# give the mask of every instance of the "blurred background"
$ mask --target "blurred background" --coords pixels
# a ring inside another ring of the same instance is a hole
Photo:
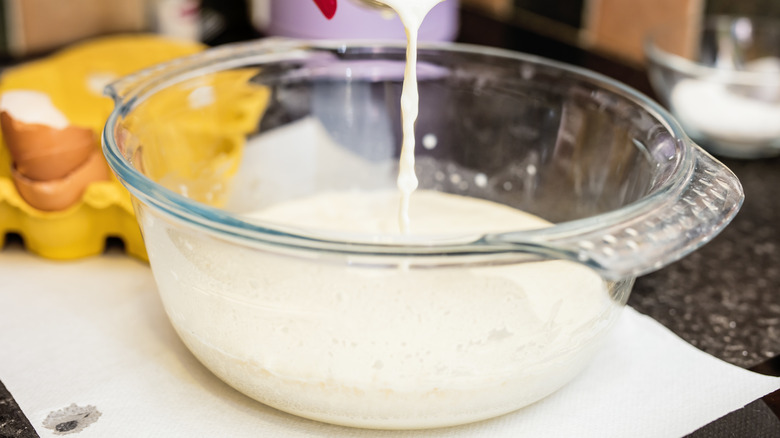
[[[0,10],[0,56],[6,60],[50,52],[71,43],[97,36],[115,33],[151,31],[176,37],[201,41],[213,45],[271,34],[285,34],[278,23],[300,13],[299,3],[311,0],[68,0],[2,0]],[[442,31],[422,38],[438,40],[457,39],[458,9],[473,15],[480,15],[573,46],[600,53],[625,63],[639,65],[643,63],[642,42],[646,31],[659,23],[680,20],[694,27],[704,15],[721,14],[755,15],[780,17],[780,2],[773,0],[459,0],[448,0],[438,17],[432,19]],[[381,21],[380,15],[365,11],[346,0],[341,0],[338,18],[349,19],[353,11],[356,22],[365,21],[366,13]],[[317,37],[318,26],[291,26],[300,29],[309,29],[308,37]],[[322,37],[332,37],[327,26],[322,26]],[[384,37],[381,27],[373,26],[376,36]],[[313,7],[304,9],[306,14],[317,12]]]

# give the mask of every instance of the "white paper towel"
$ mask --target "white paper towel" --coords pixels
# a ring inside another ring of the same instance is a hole
[[[762,376],[728,364],[697,350],[651,319],[628,308],[602,350],[584,373],[566,387],[539,403],[500,418],[460,427],[423,431],[370,431],[328,425],[295,417],[256,403],[218,380],[189,353],[166,320],[148,265],[116,254],[68,263],[42,260],[17,249],[6,249],[0,256],[0,377],[42,437],[63,436],[44,426],[48,414],[75,404],[80,407],[94,406],[101,414],[94,423],[71,436],[78,437],[376,437],[566,437],[680,437],[780,387],[779,378]]]

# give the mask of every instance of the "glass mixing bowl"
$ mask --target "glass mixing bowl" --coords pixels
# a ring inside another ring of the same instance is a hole
[[[729,16],[715,16],[708,18],[695,28],[683,23],[667,23],[652,31],[645,44],[649,76],[656,92],[693,139],[716,155],[737,158],[760,158],[780,155],[780,20],[768,18],[756,18]]]
[[[508,413],[545,397],[575,377],[588,362],[624,307],[635,277],[676,260],[710,240],[733,218],[744,198],[738,181],[730,171],[691,142],[671,116],[649,99],[612,80],[587,71],[519,53],[461,45],[429,45],[419,49],[420,110],[416,167],[421,191],[412,195],[412,234],[365,231],[360,216],[343,229],[326,227],[305,210],[281,220],[265,217],[262,212],[318,198],[338,225],[340,210],[317,196],[384,192],[388,201],[375,204],[391,225],[396,218],[396,181],[400,143],[400,97],[405,59],[404,45],[268,40],[218,48],[126,77],[107,89],[117,103],[103,134],[105,156],[116,175],[131,193],[162,302],[173,326],[195,356],[225,382],[263,403],[294,414],[331,423],[370,428],[421,428],[460,424]],[[491,201],[435,221],[426,232],[414,232],[421,209],[437,213],[441,193]],[[497,205],[522,210],[543,219],[527,230],[513,221],[497,230],[487,227]],[[470,231],[447,232],[449,222],[470,221]]]

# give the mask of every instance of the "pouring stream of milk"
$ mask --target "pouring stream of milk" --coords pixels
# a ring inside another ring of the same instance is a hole
[[[621,306],[612,299],[602,277],[582,264],[560,260],[526,263],[481,264],[463,261],[429,264],[424,258],[417,269],[409,269],[411,257],[380,257],[344,254],[343,261],[296,255],[295,250],[237,250],[235,245],[191,235],[149,214],[142,218],[150,255],[166,263],[152,264],[166,308],[175,309],[170,320],[195,355],[225,381],[246,394],[275,408],[316,420],[356,427],[414,429],[456,425],[486,419],[518,409],[551,394],[581,371]],[[429,10],[442,0],[380,0],[397,12],[408,32],[407,60],[401,101],[403,138],[397,186],[401,193],[400,226],[410,241],[467,236],[549,226],[548,222],[505,205],[481,199],[419,189],[414,169],[415,125],[419,101],[416,73],[418,28]],[[334,239],[346,231],[347,238],[371,236],[369,242],[382,244],[398,228],[392,216],[396,190],[322,191],[309,196],[292,196],[247,215],[251,219],[325,233]],[[277,155],[280,144],[310,144],[302,121],[286,132],[304,137],[302,141],[279,137],[280,130],[258,138],[253,150]],[[414,213],[415,230],[409,230],[410,202]],[[263,166],[276,166],[277,160],[260,160]],[[182,269],[159,269],[161,265]]]
[[[414,152],[415,146],[415,131],[414,127],[419,111],[419,100],[417,78],[417,42],[419,29],[425,17],[432,8],[443,0],[379,0],[384,4],[393,9],[398,15],[405,28],[407,39],[406,62],[401,100],[403,138],[399,164],[398,187],[401,194],[401,199],[399,213],[399,223],[402,234],[408,234],[410,229],[409,207],[410,197],[419,184],[414,170],[415,160]]]

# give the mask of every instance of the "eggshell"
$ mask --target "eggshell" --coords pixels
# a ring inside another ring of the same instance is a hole
[[[55,107],[49,96],[45,93],[35,90],[21,89],[17,89],[3,92],[0,96],[0,111],[6,111],[10,113],[14,119],[30,124],[40,124],[52,127],[58,129],[63,129],[71,124],[67,118],[59,109]]]
[[[17,172],[26,177],[33,180],[46,180],[63,178],[88,160],[93,152],[97,151],[95,134],[89,129],[73,126],[69,126],[63,129],[57,129],[46,125],[25,123],[15,119],[7,112],[3,110],[0,114],[0,124],[5,142],[10,153]]]
[[[94,181],[109,180],[108,168],[100,152],[95,150],[82,165],[62,178],[42,181],[31,179],[20,173],[16,168],[12,169],[12,178],[19,193],[28,204],[37,209],[45,211],[56,211],[63,210],[77,203],[81,198],[88,185]]]
[[[113,100],[93,91],[93,75],[121,77],[155,64],[202,51],[205,45],[166,38],[159,35],[134,33],[102,37],[75,44],[55,54],[3,69],[0,82],[0,99],[15,90],[35,90],[47,96],[53,106],[66,116],[67,124],[88,128],[98,136],[114,106]],[[31,252],[45,258],[61,260],[71,260],[103,253],[107,236],[121,237],[128,253],[141,259],[146,259],[143,240],[133,212],[131,197],[118,180],[111,179],[90,184],[79,201],[64,211],[42,211],[31,206],[20,195],[11,176],[12,170],[11,157],[4,145],[4,139],[0,138],[0,248],[4,234],[17,233],[23,237],[26,248]],[[54,118],[36,114],[32,119],[51,126]],[[19,109],[11,102],[9,106],[14,116]],[[235,109],[235,102],[228,102],[224,108]],[[23,109],[25,113],[33,106],[25,102]],[[249,122],[252,115],[247,114],[246,118]],[[36,122],[17,116],[31,123]]]

